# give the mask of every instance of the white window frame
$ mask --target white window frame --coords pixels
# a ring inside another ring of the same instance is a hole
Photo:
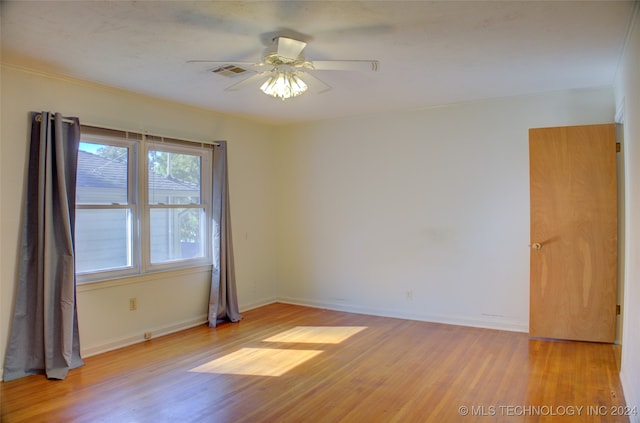
[[[140,154],[143,170],[144,184],[138,185],[144,188],[139,197],[143,199],[142,222],[142,249],[144,268],[145,272],[164,270],[186,267],[193,267],[211,264],[211,226],[212,222],[211,209],[212,150],[177,142],[148,140],[144,139],[144,154]],[[157,150],[172,153],[198,155],[201,159],[200,203],[184,204],[150,204],[148,197],[148,164],[147,160],[149,150]],[[168,261],[163,263],[151,263],[151,220],[150,215],[152,209],[204,209],[204,225],[201,229],[201,239],[203,243],[204,253],[203,257]]]
[[[81,142],[93,143],[128,148],[128,204],[76,204],[76,209],[129,209],[130,231],[131,265],[124,268],[76,273],[77,284],[82,284],[122,278],[157,272],[208,265],[212,264],[211,236],[212,238],[211,183],[213,158],[211,145],[133,133],[82,126],[81,133]],[[201,241],[203,245],[204,256],[190,259],[179,259],[156,264],[151,263],[150,228],[150,214],[152,208],[195,208],[204,210],[203,226],[201,230]],[[201,166],[200,203],[167,205],[148,204],[148,153],[150,149],[182,154],[199,155]]]

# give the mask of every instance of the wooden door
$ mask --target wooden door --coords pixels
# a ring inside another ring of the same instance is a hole
[[[530,336],[537,337],[602,342],[615,341],[616,321],[617,250],[617,212],[615,124],[601,125],[529,129],[530,165],[531,233],[530,268]]]

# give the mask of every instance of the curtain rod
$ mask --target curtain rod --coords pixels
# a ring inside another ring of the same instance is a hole
[[[154,134],[147,131],[141,131],[127,130],[108,126],[89,123],[84,123],[80,122],[80,126],[86,126],[99,129],[103,129],[122,132],[127,133],[131,133],[144,135],[149,136],[153,136],[161,138],[169,138],[181,141],[204,145],[210,145],[219,147],[220,143],[215,141],[207,142],[200,141],[183,138],[175,138]]]
[[[67,123],[72,125],[75,124],[75,121],[71,119],[67,118],[62,118],[62,122]],[[36,121],[41,122],[42,122],[42,113],[38,113],[35,117]],[[50,120],[55,120],[55,116],[54,115],[50,115]]]
[[[173,138],[154,134],[152,134],[147,131],[142,132],[136,131],[125,130],[118,128],[109,127],[102,125],[87,124],[81,123],[80,126],[86,126],[100,129],[104,129],[118,131],[128,133],[135,133],[162,138]],[[177,140],[182,141],[204,145],[220,146],[220,143],[216,142],[206,142],[187,139],[181,138],[176,138]],[[62,118],[62,121],[71,125],[76,124],[74,120],[67,118]],[[35,118],[37,122],[42,122],[42,113],[38,113]],[[51,115],[49,120],[55,120],[55,116]]]

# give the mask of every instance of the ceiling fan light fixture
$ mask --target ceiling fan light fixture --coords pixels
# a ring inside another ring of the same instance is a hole
[[[283,100],[300,95],[308,89],[307,84],[298,77],[294,71],[286,70],[277,70],[259,89],[266,94]]]

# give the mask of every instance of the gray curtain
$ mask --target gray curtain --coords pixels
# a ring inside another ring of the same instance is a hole
[[[83,365],[80,353],[77,319],[74,252],[76,169],[80,130],[78,118],[63,118],[58,112],[54,115],[45,112],[31,114],[31,139],[26,198],[21,241],[19,275],[11,333],[6,356],[3,376],[5,381],[33,374],[45,373],[49,379],[64,379],[70,369]]]
[[[213,153],[212,203],[213,247],[213,264],[208,317],[209,327],[215,327],[218,321],[226,320],[236,322],[242,319],[239,311],[236,286],[233,253],[229,204],[227,158],[227,145],[225,141],[221,141],[218,146],[214,146]]]

